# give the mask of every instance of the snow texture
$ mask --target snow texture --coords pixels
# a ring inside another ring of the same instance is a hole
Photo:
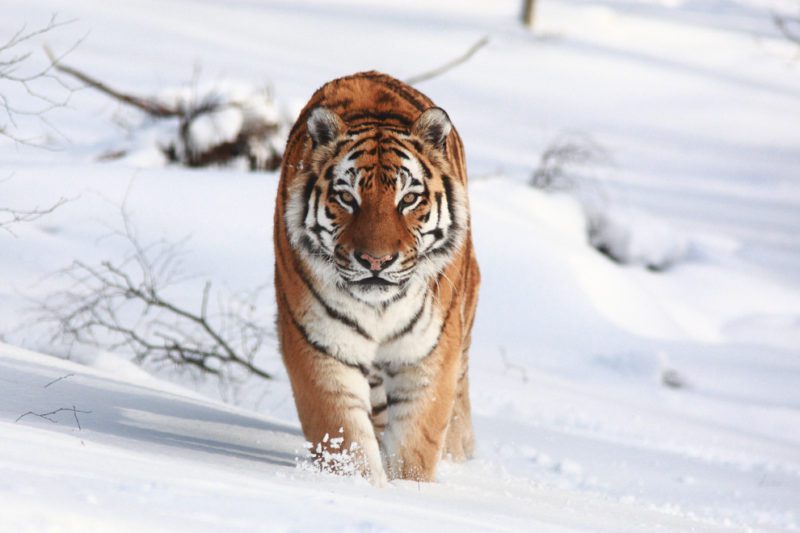
[[[8,36],[23,23],[43,25],[54,11],[74,22],[45,37],[59,51],[89,32],[68,62],[139,95],[184,85],[198,63],[204,79],[244,79],[249,87],[271,86],[292,117],[319,85],[338,75],[375,68],[405,79],[455,57],[486,33],[491,43],[459,68],[418,86],[450,115],[467,148],[474,238],[483,278],[469,368],[478,453],[466,464],[441,463],[436,484],[397,481],[377,490],[362,479],[316,472],[308,460],[289,385],[273,338],[256,357],[260,366],[277,375],[273,382],[255,379],[224,385],[167,367],[137,367],[126,355],[75,347],[69,361],[53,357],[69,351],[27,312],[32,302],[66,286],[53,272],[79,258],[89,265],[122,258],[130,250],[108,232],[120,225],[119,204],[124,202],[143,242],[184,242],[183,282],[168,289],[170,299],[198,309],[206,280],[232,293],[266,286],[257,305],[267,324],[274,319],[272,219],[278,174],[225,169],[192,170],[171,166],[153,149],[165,131],[153,124],[136,142],[143,150],[123,160],[100,162],[95,157],[128,138],[111,124],[128,113],[90,89],[74,92],[69,106],[50,111],[55,151],[1,142],[0,207],[30,208],[70,200],[52,214],[0,235],[0,531],[796,531],[800,526],[800,101],[798,48],[778,35],[770,12],[792,12],[791,0],[539,2],[534,34],[519,25],[517,0],[374,3],[363,0],[284,2],[192,2],[185,0],[123,2],[10,0],[4,4],[0,32]],[[585,179],[603,198],[601,233],[588,234],[595,212],[569,193],[545,193],[526,185],[549,140],[564,131],[584,131],[613,156],[614,165]],[[217,115],[191,133],[210,143],[230,136],[243,116]],[[628,260],[623,266],[593,248],[591,238]],[[20,134],[42,125],[20,120]]]

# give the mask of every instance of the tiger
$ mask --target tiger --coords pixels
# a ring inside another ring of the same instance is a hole
[[[468,379],[468,356],[481,276],[472,243],[465,157],[462,142],[447,113],[415,88],[388,75],[372,71],[346,76],[326,83],[313,94],[288,134],[277,192],[274,217],[275,279],[278,341],[302,428],[313,455],[324,463],[345,455],[355,466],[355,471],[380,487],[395,479],[433,481],[440,457],[459,462],[472,457],[474,446]]]

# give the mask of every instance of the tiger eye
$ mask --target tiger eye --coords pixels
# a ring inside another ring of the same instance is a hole
[[[340,193],[340,198],[346,203],[351,203],[355,200],[352,194],[348,192],[344,191]]]
[[[417,196],[415,193],[407,193],[402,199],[403,203],[408,205],[414,202]]]

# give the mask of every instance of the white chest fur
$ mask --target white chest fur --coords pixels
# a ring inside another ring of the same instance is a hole
[[[403,297],[386,305],[371,305],[358,300],[342,289],[334,285],[323,287],[312,298],[304,322],[309,339],[346,364],[367,369],[376,364],[396,366],[413,365],[430,353],[437,341],[441,327],[441,317],[428,286],[420,282],[411,282]]]

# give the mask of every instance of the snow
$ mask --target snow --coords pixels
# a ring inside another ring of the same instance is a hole
[[[676,232],[667,224],[639,210],[608,210],[593,214],[590,235],[591,245],[623,264],[635,264],[655,270],[664,270],[684,259],[688,252],[689,244],[686,238]]]
[[[70,142],[51,134],[57,151],[0,143],[0,207],[30,208],[68,199],[55,212],[0,236],[0,531],[293,530],[791,531],[800,528],[800,128],[800,76],[795,47],[779,37],[770,20],[771,10],[793,10],[792,1],[541,1],[534,35],[517,26],[518,1],[369,3],[364,0],[283,2],[71,2],[11,0],[5,8],[0,30],[7,35],[24,22],[44,24],[53,11],[75,21],[46,38],[59,51],[92,30],[67,61],[122,89],[163,96],[186,83],[199,62],[203,80],[244,79],[231,94],[269,85],[280,107],[262,111],[290,117],[324,80],[374,67],[402,78],[429,70],[488,34],[491,43],[463,65],[419,87],[449,112],[467,147],[475,243],[483,277],[471,359],[471,390],[477,440],[477,458],[463,465],[442,462],[436,484],[394,482],[380,490],[359,479],[319,474],[308,463],[291,394],[273,338],[257,358],[277,379],[224,385],[166,368],[135,366],[126,355],[75,347],[69,361],[49,356],[69,353],[29,311],[33,302],[67,286],[55,272],[78,258],[90,265],[128,253],[124,240],[109,235],[120,226],[123,201],[142,240],[183,242],[182,283],[169,288],[172,299],[197,308],[206,279],[219,291],[234,293],[266,285],[258,302],[265,324],[273,320],[271,225],[277,175],[230,169],[189,170],[168,165],[155,149],[164,131],[90,90],[75,91],[67,108],[54,110],[46,117]],[[526,185],[548,142],[567,130],[585,132],[612,156],[613,165],[579,169],[581,183],[603,197],[597,204],[565,191],[546,193]],[[200,140],[229,137],[240,117],[210,117]],[[613,262],[593,248],[587,229],[598,214],[605,218],[599,238],[626,263]],[[121,162],[96,159],[125,140],[142,149]],[[138,126],[133,141],[113,124],[122,115]],[[41,132],[39,122],[21,121],[25,132]],[[57,411],[51,421],[27,414]]]

